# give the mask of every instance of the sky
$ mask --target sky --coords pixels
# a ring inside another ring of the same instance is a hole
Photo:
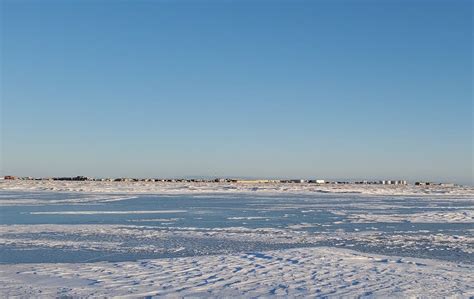
[[[306,1],[295,0],[216,1],[48,0],[1,0],[1,175],[36,176],[151,177],[225,177],[385,179],[429,180],[473,185],[473,131],[472,64],[473,2],[468,0]]]

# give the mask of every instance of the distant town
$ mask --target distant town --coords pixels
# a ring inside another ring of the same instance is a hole
[[[304,183],[311,184],[331,184],[335,185],[340,184],[380,185],[408,185],[407,180],[379,180],[345,181],[332,181],[321,179],[242,179],[224,178],[202,179],[192,179],[180,178],[176,179],[164,178],[95,178],[83,176],[65,177],[48,177],[44,178],[24,177],[19,177],[8,175],[0,178],[4,180],[24,180],[47,181],[92,181],[115,182],[162,182],[175,183],[179,182],[184,183],[246,183],[289,183],[300,184]],[[416,181],[413,185],[420,186],[428,186],[432,185],[452,187],[459,185],[452,183],[440,183],[420,181]]]

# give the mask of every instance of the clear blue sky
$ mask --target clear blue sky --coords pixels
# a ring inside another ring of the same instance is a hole
[[[78,1],[1,0],[2,174],[42,176],[76,175],[145,177],[202,176],[353,178],[399,178],[473,183],[472,20],[473,2],[460,0],[432,1],[198,1]]]

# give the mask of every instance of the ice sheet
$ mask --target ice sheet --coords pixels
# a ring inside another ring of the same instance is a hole
[[[473,216],[474,193],[471,187],[362,186],[358,185],[268,184],[114,182],[4,181],[0,183],[0,203],[2,210],[0,230],[0,257],[5,264],[0,265],[0,297],[113,296],[197,296],[206,297],[243,296],[347,296],[352,297],[473,296],[474,239]]]

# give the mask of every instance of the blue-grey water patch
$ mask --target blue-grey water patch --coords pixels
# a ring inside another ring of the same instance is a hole
[[[474,207],[471,200],[419,197],[372,196],[352,194],[274,195],[270,196],[241,194],[159,195],[97,194],[57,192],[1,192],[2,205],[0,216],[0,223],[4,229],[0,246],[0,262],[7,263],[97,261],[102,260],[115,261],[234,252],[259,251],[270,249],[316,246],[335,246],[382,254],[423,257],[469,262],[473,261],[472,246],[473,233],[471,221],[452,221],[443,218],[430,222],[424,222],[425,213],[438,213],[450,215],[459,211],[472,211]],[[80,233],[74,228],[87,225]]]

